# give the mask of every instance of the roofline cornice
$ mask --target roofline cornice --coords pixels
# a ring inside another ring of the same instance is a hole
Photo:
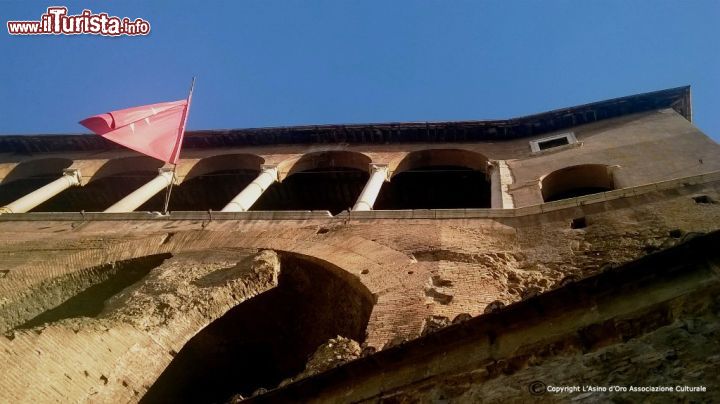
[[[441,121],[437,122],[404,122],[353,124],[312,125],[258,128],[199,130],[187,132],[183,144],[184,149],[192,149],[289,144],[330,144],[334,143],[359,144],[416,143],[441,143],[508,140],[539,135],[613,118],[661,109],[672,108],[691,122],[692,116],[691,109],[690,86],[674,88],[622,97],[515,118],[498,120]],[[0,153],[30,153],[111,150],[121,147],[99,136],[84,134],[44,134],[40,135],[14,135],[0,136]]]

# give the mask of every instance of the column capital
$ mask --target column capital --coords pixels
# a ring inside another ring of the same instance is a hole
[[[385,174],[385,179],[387,182],[388,178],[388,164],[384,163],[370,163],[369,166],[369,172],[371,175],[377,172],[384,172]]]
[[[169,182],[173,183],[173,185],[177,185],[177,177],[175,174],[175,169],[172,167],[165,166],[163,167],[158,168],[158,172],[159,176],[167,177],[168,172],[170,175]]]
[[[66,168],[68,169],[63,169],[63,176],[68,177],[70,177],[75,185],[82,185],[82,177],[79,169],[75,168]]]
[[[261,164],[261,173],[266,173],[271,174],[275,182],[279,181],[278,170],[277,171],[278,165],[276,164]]]

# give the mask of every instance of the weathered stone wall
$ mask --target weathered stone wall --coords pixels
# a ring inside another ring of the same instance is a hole
[[[4,373],[2,401],[14,402],[82,401],[115,402],[137,401],[187,341],[199,330],[238,304],[277,285],[279,262],[277,255],[269,250],[258,253],[246,250],[175,254],[151,271],[143,280],[102,301],[93,302],[105,308],[95,317],[48,318],[48,323],[25,329],[10,330],[0,340]]]
[[[713,154],[717,154],[718,145],[673,110],[664,110],[650,113],[633,115],[583,126],[573,129],[578,141],[582,143],[581,147],[550,149],[538,155],[517,155],[510,158],[508,164],[515,180],[510,189],[516,207],[542,203],[542,198],[538,184],[541,178],[561,168],[582,164],[603,164],[613,167],[612,174],[617,187],[628,187],[699,174],[720,169]]]
[[[13,401],[64,400],[134,401],[141,397],[184,344],[206,326],[242,301],[275,285],[272,277],[251,282],[232,273],[254,267],[251,257],[255,250],[272,250],[317,262],[357,290],[365,291],[374,303],[362,347],[378,350],[418,337],[428,325],[428,319],[482,314],[491,309],[517,302],[570,282],[603,272],[621,264],[720,227],[719,184],[710,182],[530,215],[475,219],[387,219],[326,217],[303,220],[231,220],[36,221],[0,220],[0,264],[6,271],[0,281],[0,318],[7,336],[1,340],[0,360],[12,364],[0,385]],[[115,262],[160,254],[172,254],[140,282],[104,303],[106,307],[96,319],[68,319],[25,330],[14,329],[70,299],[87,286],[101,282],[93,268]],[[585,217],[585,227],[571,228],[572,220]],[[38,379],[46,380],[45,387],[31,388]]]
[[[305,398],[310,402],[379,402],[400,403],[423,402],[636,402],[715,402],[720,385],[717,369],[720,364],[720,301],[717,294],[720,289],[720,256],[717,250],[720,234],[716,231],[621,266],[611,271],[606,271],[483,316],[473,318],[381,352],[369,358],[362,358],[326,372],[253,398],[252,402],[277,402]],[[706,390],[702,392],[673,391],[664,393],[591,392],[581,389],[586,386],[663,387],[689,386]],[[578,391],[556,393],[552,388],[578,386]]]

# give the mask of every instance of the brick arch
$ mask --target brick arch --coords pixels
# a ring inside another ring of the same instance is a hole
[[[265,160],[259,156],[247,153],[229,153],[215,155],[201,159],[183,162],[179,168],[177,175],[177,185],[173,188],[168,208],[173,211],[203,211],[212,210],[219,211],[231,200],[256,179]],[[162,195],[155,195],[153,206],[162,206]]]
[[[139,398],[163,371],[185,344],[213,321],[249,301],[231,301],[236,298],[234,293],[222,293],[227,302],[217,298],[201,313],[191,310],[182,316],[174,318],[174,323],[148,327],[144,324],[109,323],[101,318],[87,321],[88,330],[68,331],[66,325],[48,325],[41,334],[30,330],[15,333],[13,339],[0,342],[6,353],[28,345],[60,355],[49,362],[18,363],[5,370],[14,381],[39,377],[37,372],[49,372],[59,376],[48,380],[48,388],[24,394],[42,394],[44,399],[52,398],[43,394],[70,394],[53,398],[61,401],[81,401],[89,397],[104,401],[111,401],[134,394]],[[53,264],[41,263],[55,276],[76,276],[80,270],[73,267],[73,263],[82,262],[92,265],[169,252],[176,254],[214,250],[232,251],[236,249],[272,249],[283,255],[300,258],[321,265],[374,303],[367,327],[367,344],[379,348],[400,330],[410,328],[419,333],[424,312],[414,316],[407,316],[408,307],[412,306],[420,312],[425,308],[421,292],[414,301],[410,290],[422,290],[422,284],[411,280],[422,278],[402,276],[414,262],[404,254],[360,237],[355,237],[351,240],[341,237],[313,237],[314,230],[303,237],[292,238],[279,232],[268,232],[185,231],[171,235],[166,233],[115,244],[103,251],[91,250],[59,257]],[[52,365],[81,361],[86,352],[82,350],[54,350],[50,348],[60,343],[96,349],[102,353],[92,364],[85,365],[86,376],[69,379],[60,372],[53,372]],[[88,376],[97,383],[76,385]],[[108,328],[106,333],[97,334],[97,327]]]
[[[36,211],[59,212],[88,211],[103,211],[132,192],[153,179],[158,175],[158,169],[164,165],[163,161],[144,156],[134,156],[110,159],[106,161],[100,160],[77,160],[72,167],[79,169],[84,181],[81,187],[71,187],[35,208]]]
[[[456,148],[429,148],[411,152],[393,161],[389,165],[389,170],[393,176],[412,169],[420,167],[437,166],[460,166],[484,172],[487,172],[488,158],[482,154],[471,150]]]
[[[4,178],[0,178],[0,206],[6,205],[46,185],[59,178],[63,175],[63,170],[71,166],[73,161],[69,159],[59,158],[48,158],[46,159],[36,159],[24,161],[14,166],[7,174]]]
[[[491,187],[488,172],[488,158],[481,153],[459,148],[428,148],[411,152],[389,164],[390,181],[384,184],[374,206],[374,210],[440,209],[474,209],[491,207]]]
[[[554,171],[540,178],[540,185],[543,201],[547,202],[612,190],[616,188],[611,168],[610,166],[602,164],[581,164],[562,168]]]
[[[280,163],[278,167],[278,182],[269,187],[266,191],[252,207],[251,210],[277,211],[283,210],[310,211],[327,211],[334,215],[351,208],[356,202],[368,180],[371,160],[369,156],[362,153],[339,150],[313,152]]]
[[[0,180],[0,184],[4,185],[18,180],[27,179],[32,177],[45,176],[50,176],[59,177],[64,169],[68,168],[73,164],[73,160],[64,158],[45,158],[43,159],[35,159],[23,161],[10,170],[6,176]]]
[[[227,310],[195,333],[182,347],[152,385],[140,402],[213,401],[223,402],[236,392],[248,396],[259,387],[270,388],[303,370],[307,359],[320,345],[340,335],[362,343],[375,299],[363,284],[352,277],[342,276],[344,271],[322,260],[298,254],[276,251],[281,266],[276,286]]]
[[[185,163],[180,171],[187,171],[182,177],[181,183],[203,175],[218,171],[233,170],[242,170],[255,171],[260,172],[262,163],[265,163],[265,159],[255,154],[241,153],[234,153],[230,154],[220,154],[200,159],[191,163]]]
[[[332,232],[325,235],[317,235],[315,228],[285,233],[281,231],[224,231],[190,230],[171,234],[161,233],[110,245],[102,249],[90,249],[62,256],[57,256],[51,261],[36,262],[18,267],[18,274],[25,267],[35,272],[50,274],[47,280],[75,276],[89,267],[156,254],[188,252],[222,248],[246,248],[275,250],[304,257],[318,262],[322,262],[339,273],[343,278],[367,289],[376,301],[368,331],[368,344],[378,348],[382,347],[395,324],[387,321],[394,311],[398,300],[406,301],[405,310],[417,303],[417,309],[424,308],[423,284],[426,280],[423,267],[415,267],[416,261],[404,253],[363,237],[332,236]],[[33,288],[38,309],[53,307],[70,296],[64,296],[55,289],[44,290],[42,284],[28,284],[24,281],[15,288],[7,279],[3,286],[9,301],[22,297],[25,288]],[[10,312],[14,306],[10,302],[0,314],[1,318],[34,317],[37,313]],[[408,330],[419,331],[421,326],[420,322],[404,325]],[[82,269],[75,266],[78,262],[87,263]],[[409,269],[416,272],[414,276],[408,276]],[[25,310],[24,306],[19,305],[16,310]],[[24,323],[21,318],[15,324]],[[381,317],[382,321],[373,322]]]
[[[153,175],[157,174],[157,170],[165,164],[161,161],[150,157],[142,156],[134,156],[130,157],[124,157],[111,159],[107,161],[94,172],[89,177],[88,183],[113,176],[131,172],[143,172],[152,173]],[[89,176],[85,173],[81,173],[85,176]]]
[[[347,168],[367,171],[371,162],[371,158],[364,153],[338,150],[332,150],[330,151],[321,151],[313,152],[279,163],[278,167],[279,179],[281,181],[294,173],[319,168]]]
[[[279,231],[236,232],[231,238],[224,232],[193,231],[175,234],[164,251],[188,251],[195,248],[211,247],[220,248],[235,248],[242,247],[280,251],[306,257],[311,260],[321,260],[329,266],[343,272],[343,277],[358,280],[375,298],[375,303],[368,328],[367,344],[380,349],[400,328],[410,334],[419,332],[422,326],[421,320],[428,312],[424,303],[423,286],[429,274],[424,267],[415,266],[417,262],[404,253],[363,237],[356,236],[348,237],[343,235],[322,237],[315,234],[315,229],[306,229],[303,234],[297,230],[286,235]],[[423,313],[413,317],[406,314],[415,311]],[[201,240],[196,239],[198,234],[203,234]],[[398,302],[402,302],[402,307],[398,307]]]

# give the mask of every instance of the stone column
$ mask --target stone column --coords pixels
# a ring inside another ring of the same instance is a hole
[[[131,193],[104,211],[107,213],[117,213],[132,212],[150,199],[155,195],[170,185],[174,179],[174,174],[171,168],[160,168],[158,176]]]
[[[383,184],[387,180],[388,168],[386,164],[376,164],[370,163],[370,177],[353,208],[352,211],[368,211],[372,210],[375,202]]]
[[[510,209],[514,208],[514,202],[512,196],[509,192],[509,187],[513,182],[513,178],[509,168],[505,160],[496,160],[489,164],[491,188],[491,208],[496,209]]]
[[[251,207],[270,186],[278,180],[277,166],[273,165],[261,165],[261,172],[252,183],[247,186],[224,207],[221,211],[226,212],[243,212],[249,210]]]
[[[72,186],[77,186],[81,184],[79,170],[75,169],[65,169],[61,177],[50,183],[38,189],[3,207],[0,207],[0,214],[7,213],[23,213],[27,212]]]

